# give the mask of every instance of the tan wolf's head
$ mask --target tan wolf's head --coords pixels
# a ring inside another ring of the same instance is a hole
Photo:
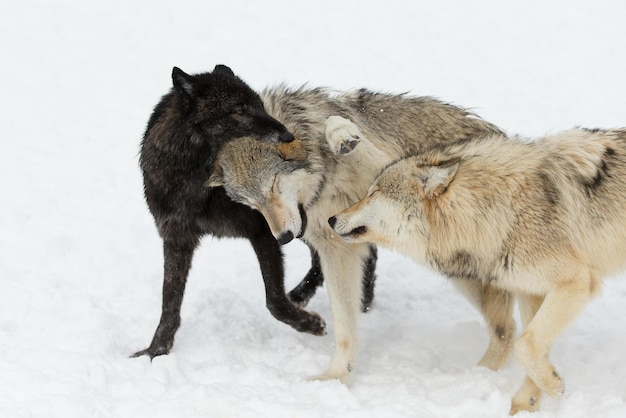
[[[249,137],[242,137],[230,141],[222,146],[211,174],[205,183],[205,187],[224,187],[227,194],[233,201],[246,205],[261,212],[267,221],[272,233],[281,244],[285,244],[295,237],[301,237],[306,227],[306,216],[303,209],[312,197],[303,192],[312,180],[308,174],[307,152],[301,141],[297,139],[288,143],[269,143]]]
[[[392,164],[382,172],[370,187],[367,196],[355,204],[329,219],[330,226],[346,241],[355,243],[368,242],[379,244],[385,247],[400,249],[405,243],[413,248],[417,246],[424,248],[428,237],[429,226],[428,219],[429,203],[445,192],[453,180],[459,166],[459,160],[438,162],[434,165],[416,157],[410,157]]]

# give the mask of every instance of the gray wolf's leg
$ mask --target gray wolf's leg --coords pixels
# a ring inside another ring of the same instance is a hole
[[[329,296],[333,318],[335,339],[335,351],[327,371],[323,374],[313,378],[322,380],[337,379],[344,383],[350,383],[357,351],[357,333],[358,318],[360,311],[363,270],[364,265],[369,254],[369,246],[365,244],[349,244],[329,245],[325,243],[322,248],[317,248],[319,254]]]
[[[362,142],[365,137],[357,126],[351,121],[339,116],[330,116],[326,122],[326,139],[332,151],[337,155],[350,153]]]
[[[300,283],[292,290],[288,294],[289,299],[295,304],[302,307],[307,305],[310,299],[315,295],[316,289],[322,285],[324,280],[320,263],[319,256],[313,248],[310,247],[312,264],[310,269]],[[361,308],[363,312],[367,312],[371,307],[373,302],[376,276],[375,271],[377,260],[377,247],[371,244],[370,249],[370,254],[365,263],[363,275],[363,291]]]

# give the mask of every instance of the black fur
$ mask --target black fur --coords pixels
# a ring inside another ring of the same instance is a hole
[[[141,144],[140,163],[144,179],[144,190],[147,203],[163,241],[164,271],[161,318],[149,347],[135,354],[153,357],[168,353],[174,343],[174,336],[180,324],[180,310],[193,254],[202,236],[209,234],[218,237],[239,237],[249,239],[259,260],[266,291],[266,305],[273,316],[300,331],[320,335],[325,333],[325,324],[319,316],[307,312],[292,303],[285,294],[282,252],[260,213],[230,200],[222,188],[208,189],[203,187],[203,182],[208,178],[211,166],[221,144],[236,137],[252,136],[265,141],[292,141],[293,137],[282,124],[265,111],[260,96],[235,75],[228,67],[217,65],[213,72],[189,76],[177,67],[172,71],[173,87],[156,106],[150,118]],[[304,305],[323,281],[318,257],[313,253],[313,266],[303,281],[291,294],[295,301]]]

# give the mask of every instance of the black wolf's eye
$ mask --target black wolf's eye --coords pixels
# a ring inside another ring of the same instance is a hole
[[[232,110],[232,114],[241,115],[242,115],[245,113],[246,109],[246,105],[237,105],[239,106],[235,106]]]

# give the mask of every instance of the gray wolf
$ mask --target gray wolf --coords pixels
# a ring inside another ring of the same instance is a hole
[[[246,135],[261,141],[280,143],[292,141],[294,137],[285,126],[266,112],[261,97],[224,65],[218,65],[212,72],[194,75],[189,75],[175,67],[172,72],[173,88],[157,104],[150,118],[141,144],[140,165],[143,175],[145,197],[163,242],[164,268],[161,318],[149,347],[135,354],[153,357],[168,353],[174,343],[174,336],[180,324],[180,312],[186,283],[194,252],[202,236],[209,234],[218,237],[239,237],[248,239],[258,257],[265,286],[267,307],[274,316],[297,330],[319,335],[324,334],[325,323],[318,315],[307,312],[291,301],[304,305],[323,279],[315,253],[312,268],[299,286],[291,293],[289,298],[285,295],[283,262],[281,249],[271,233],[263,217],[257,212],[228,198],[222,188],[206,189],[203,184],[210,172],[212,162],[220,146],[233,138]],[[370,262],[372,276],[375,260]]]
[[[464,140],[488,134],[503,134],[498,128],[463,109],[431,98],[377,93],[366,90],[336,93],[320,89],[281,89],[265,94],[267,111],[284,123],[297,139],[289,143],[271,143],[247,137],[237,138],[223,145],[217,156],[214,169],[206,183],[208,188],[222,187],[232,200],[258,210],[265,217],[274,236],[284,245],[295,237],[304,239],[318,254],[331,304],[336,344],[334,355],[328,369],[319,379],[338,379],[348,383],[355,366],[357,339],[357,325],[362,275],[371,246],[367,244],[348,244],[331,229],[327,221],[329,217],[359,200],[365,193],[380,169],[370,158],[350,157],[349,147],[361,147],[349,128],[353,125],[374,144],[387,160],[394,160],[423,150],[442,141]],[[512,298],[506,291],[498,291],[485,303],[480,298],[486,291],[482,283],[466,281],[476,304],[483,305],[485,311],[503,312],[499,322],[489,321],[491,337],[490,347],[481,362],[496,369],[508,355],[515,326],[511,311]],[[353,121],[355,125],[334,122]]]
[[[525,141],[497,135],[471,140],[448,141],[423,152],[391,164],[376,178],[363,199],[329,219],[335,233],[348,243],[372,243],[397,250],[455,280],[460,279],[486,284],[513,293],[518,300],[524,329],[514,348],[515,356],[525,370],[526,378],[512,400],[511,413],[538,409],[542,391],[556,397],[564,393],[564,382],[548,358],[552,344],[601,286],[602,278],[622,268],[626,261],[626,129],[606,130],[575,129],[533,141]],[[359,153],[359,144],[352,152]]]

